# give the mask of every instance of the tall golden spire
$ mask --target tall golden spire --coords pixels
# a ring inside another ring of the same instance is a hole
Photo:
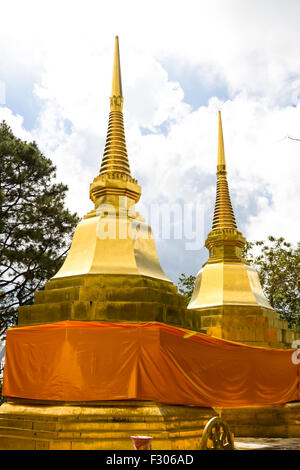
[[[111,101],[111,107],[113,98],[117,99],[120,98],[122,103],[123,101],[122,87],[121,76],[120,57],[119,48],[119,43],[118,36],[116,36],[115,39],[115,49],[114,56],[113,75],[112,88]],[[122,111],[122,106],[121,109]]]
[[[246,241],[241,232],[237,231],[237,226],[231,203],[227,179],[227,174],[225,157],[223,133],[222,126],[221,113],[219,110],[218,117],[218,151],[217,174],[217,179],[216,198],[212,229],[207,238],[205,244],[209,251],[210,256],[206,264],[224,261],[245,262],[242,256],[242,249]]]
[[[119,205],[119,196],[124,196],[128,198],[128,205],[138,201],[141,194],[141,189],[136,180],[131,175],[126,145],[123,117],[122,109],[123,107],[123,99],[120,62],[119,43],[118,35],[115,38],[115,44],[112,85],[112,90],[110,100],[110,110],[108,128],[105,146],[99,175],[96,177],[91,185],[90,196],[95,205],[95,209],[101,204],[108,202],[110,204]],[[94,213],[93,211],[85,217],[91,217]]]
[[[225,157],[224,145],[223,134],[222,124],[221,115],[221,111],[218,112],[218,118],[219,120],[218,125],[219,123],[218,132],[218,169],[221,169],[222,166],[224,170],[226,166]]]
[[[221,116],[220,110],[218,114],[219,119],[218,142],[218,154],[217,177],[217,191],[214,215],[213,220],[212,229],[225,228],[237,228],[234,214],[231,203],[228,185],[227,180],[227,175],[225,158],[224,145],[222,125]]]
[[[108,173],[119,173],[131,176],[126,146],[122,109],[123,105],[122,87],[121,78],[119,43],[118,36],[116,36],[115,41],[114,63],[113,68],[112,93],[110,100],[110,109],[108,129],[105,147],[100,171],[100,175]]]
[[[243,251],[246,241],[242,233],[238,230],[231,204],[226,173],[226,166],[221,116],[219,111],[217,181],[217,194],[212,229],[206,238],[205,245],[209,252],[209,258],[198,273],[190,302],[187,308],[196,316],[201,328],[205,329],[207,334],[252,345],[268,347],[287,347],[287,325],[279,320],[279,315],[274,311],[263,293],[258,274],[250,264],[243,256]]]

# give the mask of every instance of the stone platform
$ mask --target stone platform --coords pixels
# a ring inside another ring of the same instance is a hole
[[[254,406],[223,408],[215,408],[221,418],[225,420],[229,426],[235,437],[280,438],[300,438],[300,401],[287,403],[283,405],[261,406]]]
[[[177,293],[177,287],[170,282],[145,276],[99,275],[82,275],[58,279],[54,278],[45,284],[45,290],[35,292],[35,300],[33,305],[19,307],[18,326],[24,326],[56,322],[67,320],[90,321],[156,321],[187,328],[191,328],[201,332],[201,327],[197,323],[197,315],[188,315],[186,308],[186,299],[181,295]]]
[[[130,435],[149,435],[153,437],[152,450],[195,450],[200,449],[203,430],[207,422],[217,414],[212,408],[173,406],[152,402],[107,402],[84,404],[35,404],[19,400],[2,404],[0,408],[0,450],[134,450]]]

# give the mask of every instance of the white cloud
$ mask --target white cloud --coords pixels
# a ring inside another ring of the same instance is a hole
[[[22,116],[18,114],[14,114],[10,109],[5,106],[0,106],[0,122],[5,121],[11,128],[14,134],[19,138],[23,140],[28,142],[33,140],[31,133],[26,131],[23,126],[23,118]]]

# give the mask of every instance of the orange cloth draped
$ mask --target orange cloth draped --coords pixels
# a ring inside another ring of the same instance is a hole
[[[291,361],[293,350],[270,349],[246,346],[197,333],[159,323],[126,324],[122,323],[65,321],[58,323],[8,329],[7,336],[3,392],[5,396],[40,400],[63,401],[145,400],[172,404],[206,406],[233,406],[279,404],[299,399],[299,367]]]

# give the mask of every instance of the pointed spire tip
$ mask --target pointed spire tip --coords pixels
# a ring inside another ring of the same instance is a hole
[[[218,168],[220,165],[225,166],[226,164],[225,160],[224,141],[223,136],[222,121],[221,116],[221,112],[219,109],[218,114],[219,121],[218,138]]]
[[[115,36],[115,45],[114,56],[113,73],[112,88],[112,92],[111,96],[114,97],[121,97],[122,99],[122,92],[121,71],[120,62],[119,43],[118,36]]]
[[[217,175],[217,195],[216,199],[214,216],[213,221],[212,230],[222,228],[228,228],[235,229],[237,228],[234,214],[231,203],[228,185],[226,175],[226,167],[224,145],[222,123],[221,115],[221,111],[219,109],[218,114],[218,152]]]

